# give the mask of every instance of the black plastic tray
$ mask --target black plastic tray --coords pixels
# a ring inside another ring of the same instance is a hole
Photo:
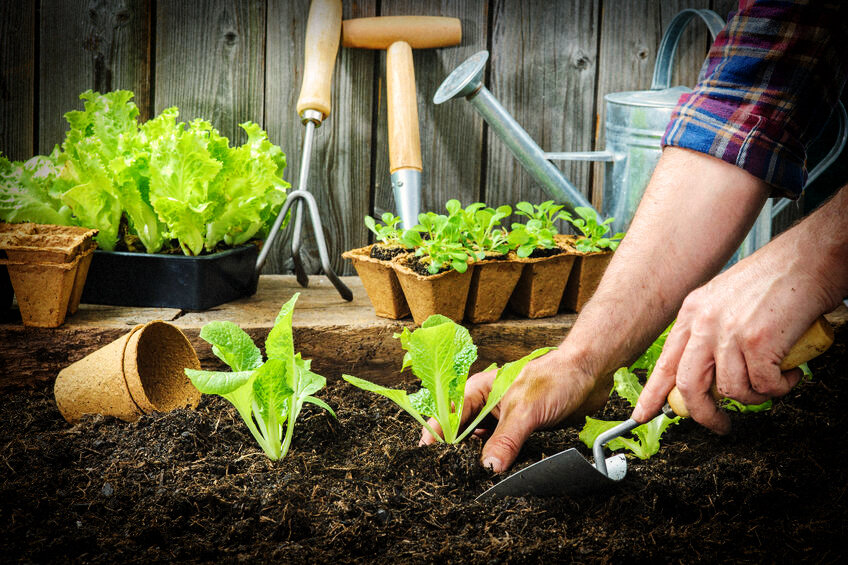
[[[253,295],[256,291],[258,279],[255,269],[259,248],[251,244],[205,256],[164,255],[137,253],[95,251],[82,296],[82,303],[145,307],[162,307],[192,310],[204,310],[243,297]]]

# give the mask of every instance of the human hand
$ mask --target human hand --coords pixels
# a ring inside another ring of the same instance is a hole
[[[522,446],[531,433],[535,430],[554,426],[568,419],[579,419],[603,406],[608,397],[612,383],[611,378],[597,379],[583,372],[558,349],[528,363],[511,386],[502,400],[489,415],[498,420],[496,427],[483,448],[481,460],[483,465],[498,473],[507,470],[515,460]],[[472,375],[467,382],[461,419],[463,426],[472,419],[486,403],[496,371],[492,370]],[[420,444],[429,445],[437,440],[424,428]],[[433,418],[427,422],[436,433],[441,433],[441,429]],[[483,428],[475,430],[475,435],[484,436],[491,430]]]
[[[658,413],[670,391],[676,385],[692,418],[721,435],[730,431],[730,419],[716,404],[710,389],[714,382],[719,395],[747,404],[757,404],[789,392],[801,378],[800,368],[782,372],[779,366],[793,345],[818,315],[829,309],[830,299],[817,278],[785,260],[784,250],[778,244],[763,249],[691,293],[685,300],[652,375],[645,387],[633,413],[634,420],[645,422]]]

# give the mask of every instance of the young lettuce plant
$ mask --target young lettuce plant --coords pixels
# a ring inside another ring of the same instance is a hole
[[[263,363],[261,352],[247,333],[234,323],[225,321],[215,321],[202,326],[200,337],[212,345],[212,352],[231,368],[232,372],[205,371],[184,369],[194,386],[203,393],[222,396],[233,404],[255,439],[270,460],[278,460],[285,457],[290,447],[296,422],[304,403],[312,403],[335,415],[330,406],[312,395],[325,386],[326,379],[310,370],[311,361],[302,359],[300,353],[295,354],[291,327],[294,305],[300,293],[296,293],[281,309],[265,343],[268,359]]]
[[[613,391],[626,400],[634,408],[643,389],[638,376],[634,373],[638,370],[645,370],[649,378],[660,356],[664,344],[671,329],[670,325],[631,367],[622,367],[615,373]],[[650,421],[635,428],[632,432],[634,438],[620,437],[608,442],[607,447],[613,451],[624,449],[630,450],[633,454],[643,460],[649,458],[658,452],[662,435],[669,426],[680,422],[680,417],[669,418],[662,413]],[[578,436],[590,449],[599,435],[623,422],[621,421],[605,421],[587,417],[585,425]]]
[[[401,241],[402,231],[397,227],[401,219],[389,212],[384,212],[381,217],[383,223],[381,224],[375,221],[373,217],[366,215],[364,219],[364,224],[370,231],[374,233],[378,241],[387,246],[393,246],[402,245]]]
[[[496,209],[486,207],[484,203],[474,203],[463,209],[458,200],[449,200],[446,206],[450,215],[456,215],[461,218],[462,224],[463,239],[477,262],[485,259],[487,255],[505,255],[509,250],[508,235],[505,229],[501,227],[501,220],[512,214],[511,206],[501,206]]]
[[[537,249],[551,249],[557,246],[554,237],[558,232],[555,224],[555,220],[571,220],[570,215],[562,210],[563,206],[554,204],[551,199],[538,205],[533,205],[528,202],[519,202],[516,206],[516,214],[527,217],[528,221],[524,224],[518,223],[513,223],[508,238],[509,247],[516,250],[516,254],[523,258],[528,257]]]
[[[406,247],[415,249],[415,254],[425,264],[430,274],[436,274],[447,268],[451,268],[460,273],[466,272],[469,259],[473,258],[471,252],[462,241],[461,218],[457,216],[446,216],[430,212],[425,214],[419,214],[419,224],[404,232],[400,240]]]
[[[422,389],[410,395],[403,390],[387,388],[350,375],[343,375],[343,379],[359,388],[385,396],[405,410],[440,442],[451,444],[459,442],[475,429],[483,418],[496,406],[525,365],[531,360],[548,352],[550,348],[539,349],[520,359],[498,369],[487,402],[475,419],[460,433],[460,426],[465,386],[470,368],[477,356],[477,351],[466,328],[441,315],[432,315],[419,328],[412,332],[405,328],[398,336],[405,353],[401,370],[411,367],[413,374],[421,381]],[[438,434],[427,424],[426,417],[434,417],[443,430],[443,437]],[[489,370],[497,367],[493,364]]]
[[[624,237],[625,233],[617,233],[609,238],[605,235],[611,230],[609,225],[615,218],[609,218],[599,223],[597,214],[593,209],[585,207],[576,207],[575,211],[581,218],[569,218],[568,221],[578,229],[584,235],[577,240],[576,245],[577,250],[584,253],[604,251],[608,249],[613,251],[618,247],[620,240]]]

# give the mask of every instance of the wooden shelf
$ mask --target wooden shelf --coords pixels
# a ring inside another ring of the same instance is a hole
[[[229,320],[241,326],[259,343],[263,343],[282,304],[296,292],[301,292],[294,315],[293,323],[296,349],[313,361],[313,370],[330,378],[337,378],[345,372],[384,383],[396,382],[402,377],[399,373],[403,352],[393,334],[413,325],[410,319],[395,321],[376,317],[358,277],[343,277],[355,296],[352,302],[342,300],[325,276],[311,276],[308,289],[300,287],[292,275],[267,275],[261,277],[257,293],[252,297],[231,302],[203,312],[194,312],[161,308],[138,308],[84,305],[58,329],[26,328],[18,320],[0,325],[0,387],[22,385],[37,379],[53,379],[62,368],[118,338],[138,324],[158,319],[171,322],[185,332],[196,349],[204,369],[223,368],[207,343],[198,337],[202,325],[214,320]],[[561,314],[555,317],[534,320],[507,318],[495,323],[469,326],[478,350],[478,360],[474,368],[481,369],[493,362],[502,363],[516,359],[539,347],[558,344],[571,327],[577,315]]]

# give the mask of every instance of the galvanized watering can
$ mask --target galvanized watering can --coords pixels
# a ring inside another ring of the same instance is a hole
[[[600,216],[614,217],[613,232],[626,231],[634,215],[648,182],[661,154],[660,141],[680,96],[692,90],[684,86],[670,87],[673,64],[679,40],[688,23],[697,15],[706,24],[713,39],[724,26],[724,20],[712,10],[688,9],[677,14],[666,29],[659,48],[650,90],[612,93],[605,95],[606,111],[606,148],[602,151],[570,152],[544,152],[481,82],[489,52],[481,51],[466,60],[445,79],[434,96],[434,103],[440,104],[457,97],[465,97],[509,148],[522,165],[545,189],[555,200],[570,206],[591,206],[586,197],[570,183],[550,160],[604,161],[603,205]],[[775,207],[769,200],[745,241],[731,263],[749,254],[770,240],[772,219],[789,201],[785,199]],[[845,110],[840,103],[836,111],[840,126],[837,142],[825,157],[808,175],[808,182],[814,180],[836,159],[846,143]]]

